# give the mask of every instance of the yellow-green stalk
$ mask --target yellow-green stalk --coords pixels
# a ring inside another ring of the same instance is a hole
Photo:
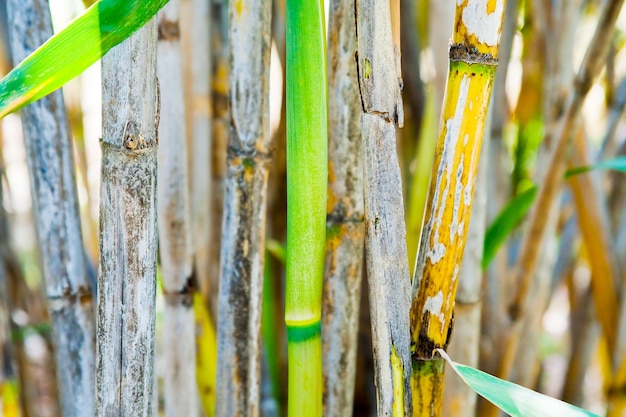
[[[413,365],[412,383],[414,416],[440,416],[442,412],[443,380],[443,365],[441,357],[435,357],[435,348],[446,348],[452,325],[452,314],[469,221],[475,179],[490,98],[494,80],[505,0],[457,0],[453,43],[450,49],[450,65],[426,211],[413,286],[411,318]]]
[[[322,372],[320,320],[325,247],[327,175],[327,114],[326,95],[327,83],[325,51],[324,5],[322,0],[288,0],[286,21],[287,83],[287,252],[286,309],[285,316],[288,338],[288,416],[293,417],[322,417]]]

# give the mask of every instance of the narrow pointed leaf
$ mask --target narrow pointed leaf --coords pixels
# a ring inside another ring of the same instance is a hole
[[[494,404],[504,412],[514,417],[600,417],[588,411],[518,385],[498,378],[471,367],[454,362],[449,357],[444,351],[439,349],[438,351],[453,369],[470,388]]]
[[[584,166],[573,168],[565,172],[565,178],[567,178],[594,170],[613,170],[622,172],[626,172],[626,155],[602,161],[592,165]]]
[[[80,16],[70,23],[68,27],[51,38],[0,81],[0,118],[22,107],[47,95],[81,73],[115,46],[129,37],[146,23],[166,4],[169,0],[100,0],[94,4]]]
[[[538,188],[534,186],[523,192],[510,201],[490,226],[486,232],[484,243],[484,249],[482,263],[483,270],[487,268],[495,256],[498,250],[512,231],[526,215],[535,200]]]

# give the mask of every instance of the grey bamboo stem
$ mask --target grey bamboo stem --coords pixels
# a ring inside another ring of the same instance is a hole
[[[357,343],[365,232],[363,190],[363,164],[361,156],[360,101],[357,77],[357,69],[354,55],[357,45],[354,16],[354,0],[332,0],[330,4],[330,17],[329,21],[330,39],[328,43],[329,81],[328,101],[329,111],[329,179],[326,258],[322,313],[323,365],[324,379],[324,415],[342,417],[352,416],[355,383]]]
[[[191,107],[186,109],[190,114],[191,125],[190,130],[192,155],[191,155],[191,209],[195,272],[199,289],[205,297],[210,291],[210,252],[213,223],[220,221],[211,217],[211,203],[212,199],[211,180],[211,147],[212,141],[211,126],[211,65],[210,42],[211,19],[210,2],[203,0],[191,0],[190,33],[191,55],[186,61],[190,68],[190,96]]]
[[[96,413],[97,417],[128,416],[153,416],[154,341],[157,245],[156,190],[157,172],[157,126],[158,120],[156,76],[156,20],[154,19],[130,38],[110,51],[102,60],[103,102],[102,175],[100,217],[100,246],[98,292],[96,387]]]
[[[230,41],[232,45],[230,63],[230,93],[231,113],[224,200],[224,214],[222,228],[220,286],[219,290],[218,353],[216,412],[217,417],[244,416],[259,416],[261,349],[260,328],[265,248],[266,194],[270,160],[269,103],[269,79],[271,11],[271,1],[245,0],[237,3],[230,2]]]
[[[192,252],[187,161],[187,148],[183,90],[183,64],[179,22],[180,0],[171,0],[158,14],[157,74],[160,87],[161,119],[159,128],[158,173],[158,221],[160,257],[165,303],[163,341],[165,361],[164,383],[165,415],[169,417],[194,415],[198,408],[195,361],[189,358],[195,358],[195,329],[193,303],[193,292],[195,284],[192,280]]]
[[[53,328],[58,378],[60,386],[63,415],[69,417],[94,415],[94,393],[93,388],[95,344],[95,325],[92,295],[88,280],[83,249],[78,201],[75,183],[74,161],[66,111],[61,91],[58,91],[22,110],[22,118],[35,212],[35,221],[38,237],[49,309]],[[47,0],[11,0],[7,4],[10,25],[12,55],[16,63],[21,61],[52,36],[52,26]]]
[[[411,415],[412,404],[410,382],[411,367],[409,321],[410,299],[410,279],[406,243],[406,231],[400,172],[396,151],[396,124],[403,125],[403,112],[392,36],[390,2],[381,0],[358,1],[356,5],[357,23],[358,71],[361,101],[363,109],[361,120],[364,162],[364,188],[366,239],[366,262],[370,293],[370,302],[378,416],[391,416],[394,402],[394,390],[402,395],[405,415]],[[400,369],[395,369],[392,362],[395,355]],[[403,376],[400,380],[393,377],[394,371]]]

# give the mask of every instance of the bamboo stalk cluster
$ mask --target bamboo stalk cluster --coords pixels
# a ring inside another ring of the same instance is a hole
[[[211,0],[169,0],[151,21],[102,58],[102,112],[100,218],[81,215],[85,153],[72,150],[72,99],[67,108],[59,91],[23,109],[21,114],[37,238],[48,311],[58,380],[60,416],[191,416],[344,416],[359,415],[398,416],[496,416],[500,410],[479,400],[465,384],[446,373],[441,349],[458,361],[534,388],[542,388],[538,370],[543,327],[561,292],[567,293],[572,341],[562,398],[581,406],[585,373],[600,362],[607,416],[623,415],[626,372],[622,273],[624,190],[619,179],[592,172],[597,159],[590,151],[584,101],[603,69],[607,79],[617,71],[623,47],[613,38],[623,0],[606,0],[599,9],[582,12],[582,2],[527,2],[496,0],[419,1],[406,6],[395,0],[329,0],[327,30],[324,0]],[[9,342],[29,320],[45,321],[45,308],[36,307],[15,263],[4,218],[0,218],[0,407],[31,416],[26,385],[29,372],[27,344]],[[7,0],[13,62],[23,60],[53,33],[47,2]],[[626,148],[618,139],[626,90],[605,79],[605,90],[614,95],[602,151],[605,158]],[[577,19],[598,15],[596,27],[576,74],[570,74]],[[89,230],[99,224],[97,273],[90,274]],[[519,98],[505,90],[516,69],[509,61],[521,64]],[[120,18],[132,19],[135,1],[120,9]],[[101,0],[93,5],[109,12],[117,0]],[[10,208],[16,191],[0,188]],[[99,22],[101,37],[112,33],[107,22]],[[282,108],[280,121],[272,119],[276,100]],[[525,46],[521,54],[512,47],[516,37]],[[567,166],[576,171],[562,188]],[[23,391],[10,396],[16,378]],[[13,103],[27,99],[8,94]]]

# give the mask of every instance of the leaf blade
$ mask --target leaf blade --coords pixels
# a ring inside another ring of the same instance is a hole
[[[112,48],[129,37],[151,19],[169,0],[100,0],[94,4],[62,31],[52,37],[33,53],[18,65],[0,81],[0,118],[51,93],[92,65]]]
[[[483,258],[481,264],[483,271],[487,268],[508,236],[524,217],[527,213],[534,202],[538,191],[538,187],[534,186],[519,194],[519,195],[509,202],[489,227],[486,232],[484,242]]]
[[[507,381],[498,378],[472,367],[454,362],[442,349],[437,350],[452,368],[470,388],[505,412],[515,417],[599,417],[598,415],[559,400]]]

